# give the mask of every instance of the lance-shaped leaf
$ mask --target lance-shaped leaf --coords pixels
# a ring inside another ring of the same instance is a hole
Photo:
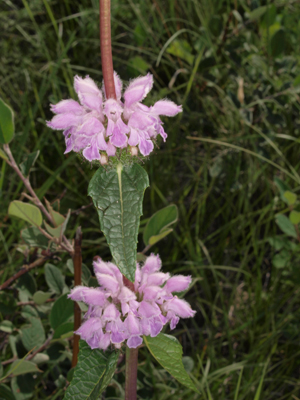
[[[92,197],[94,204],[98,212],[101,228],[108,242],[113,257],[122,274],[126,276],[129,280],[134,281],[134,277],[136,266],[136,255],[138,230],[142,213],[142,202],[145,189],[149,186],[149,182],[147,174],[143,168],[137,164],[133,164],[129,166],[123,166],[119,164],[116,169],[107,171],[102,167],[97,170],[89,184],[89,190],[88,194]]]
[[[65,394],[64,400],[98,400],[100,395],[105,389],[110,382],[114,374],[119,356],[119,351],[112,351],[110,354],[108,350],[104,353],[100,350],[92,350],[85,341],[80,340],[78,362],[74,372],[74,375],[70,385]]]
[[[145,245],[153,245],[173,231],[173,229],[169,227],[176,222],[178,218],[178,210],[176,205],[170,205],[155,213],[149,220],[144,231],[143,237]]]
[[[14,117],[12,109],[0,98],[0,142],[1,144],[5,144],[9,143],[12,139],[14,135]]]
[[[11,201],[8,211],[9,215],[18,217],[36,226],[41,226],[42,222],[42,215],[38,207],[35,206],[28,203],[25,203],[21,201],[16,200],[12,202]]]
[[[191,389],[197,392],[198,391],[185,369],[182,362],[182,347],[178,340],[175,337],[161,333],[157,337],[144,336],[144,340],[150,352],[153,356],[161,365],[165,369],[176,379],[182,384]]]

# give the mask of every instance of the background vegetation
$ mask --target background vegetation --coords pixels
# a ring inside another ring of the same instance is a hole
[[[300,398],[299,362],[300,298],[300,250],[297,220],[287,218],[292,209],[297,211],[298,203],[287,196],[286,190],[298,194],[300,187],[299,164],[299,106],[300,76],[299,53],[300,30],[299,21],[300,5],[298,1],[220,0],[112,0],[112,18],[114,67],[125,82],[150,70],[155,79],[155,87],[147,98],[148,105],[165,96],[184,106],[183,114],[164,123],[169,138],[144,166],[149,173],[151,186],[146,190],[141,233],[147,219],[155,212],[171,202],[179,207],[179,220],[172,234],[156,245],[152,250],[161,254],[165,272],[191,274],[196,282],[186,296],[197,313],[195,319],[182,321],[174,332],[184,346],[185,364],[201,393],[201,397],[179,385],[144,352],[140,351],[139,394],[141,399],[228,399],[267,400]],[[64,155],[63,135],[46,127],[45,121],[51,118],[49,103],[76,96],[72,84],[74,74],[89,75],[100,83],[102,79],[98,33],[98,1],[42,0],[2,0],[0,13],[1,39],[0,46],[0,96],[15,109],[16,136],[11,146],[16,159],[20,163],[25,155],[39,149],[41,153],[30,178],[41,199],[45,194],[52,201],[60,198],[60,211],[65,215],[70,207],[73,211],[66,236],[72,237],[80,224],[83,231],[83,260],[91,271],[92,258],[97,254],[108,260],[110,256],[93,207],[79,208],[90,205],[86,187],[95,170],[74,154]],[[70,342],[60,341],[52,344],[44,353],[50,357],[38,366],[44,372],[4,380],[0,399],[62,399],[70,364]],[[20,239],[20,231],[26,224],[7,215],[8,204],[15,199],[19,199],[24,188],[3,160],[0,181],[1,196],[0,223],[0,284],[31,258]],[[2,303],[0,329],[2,361],[27,354],[19,339],[21,326],[29,319],[23,306],[18,306],[22,292],[20,284],[0,293]],[[107,390],[106,399],[122,399],[124,376],[121,364],[112,384]],[[30,273],[36,288],[26,296],[31,301],[35,289],[48,291],[43,266]],[[69,287],[73,277],[67,267],[67,257],[50,261],[62,271]],[[47,308],[31,307],[37,311],[47,337],[50,330]],[[13,322],[8,329],[4,319]]]

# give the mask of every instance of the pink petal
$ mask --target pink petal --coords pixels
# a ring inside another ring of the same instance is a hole
[[[176,295],[172,300],[170,300],[163,304],[163,309],[166,311],[172,311],[178,316],[182,318],[186,318],[193,317],[195,314],[197,312],[192,310],[190,304],[185,301],[186,300],[178,299]]]
[[[96,144],[99,150],[106,150],[108,145],[107,146],[107,142],[106,142],[102,132],[99,132],[96,137]]]
[[[100,132],[104,132],[105,130],[104,126],[103,125],[97,118],[93,117],[89,117],[82,125],[76,134],[78,135],[83,134],[88,136],[92,136],[97,134]]]
[[[91,162],[94,160],[100,160],[100,157],[99,150],[95,144],[84,149],[82,154],[87,160]]]
[[[138,318],[133,315],[134,314],[130,312],[124,322],[126,328],[130,334],[131,335],[138,335],[142,334],[141,331],[140,323]]]
[[[119,118],[116,123],[116,125],[121,133],[124,134],[126,134],[130,132],[130,128],[123,122],[121,118]]]
[[[112,119],[115,123],[119,117],[120,118],[121,115],[123,110],[122,106],[119,104],[117,100],[113,99],[107,99],[105,103],[104,112],[108,119]]]
[[[147,74],[145,77],[141,77],[134,80],[130,83],[124,94],[124,96],[126,107],[131,107],[135,102],[139,102],[143,100],[147,95],[152,88],[153,84],[153,77],[151,74]]]
[[[159,255],[155,255],[152,253],[145,261],[144,265],[141,270],[142,274],[145,273],[150,274],[160,270],[162,265],[161,262]]]
[[[118,298],[123,304],[123,302],[127,302],[131,300],[136,300],[136,296],[130,289],[125,286],[121,289],[119,296],[118,294]]]
[[[83,286],[76,286],[75,288],[71,290],[71,293],[67,296],[70,298],[75,301],[82,301],[88,304],[93,305],[97,305],[101,306],[104,305],[105,301],[105,295],[100,289],[94,288],[90,288]]]
[[[143,340],[140,336],[131,336],[127,341],[127,346],[130,348],[136,348],[142,344]]]
[[[152,126],[156,121],[154,117],[149,116],[146,114],[142,112],[137,111],[132,114],[128,122],[128,126],[131,128],[133,128],[141,130],[145,130]]]
[[[147,279],[147,285],[155,285],[160,286],[166,281],[170,278],[170,274],[168,273],[157,272],[157,273],[150,274]]]
[[[103,112],[102,107],[102,95],[100,91],[99,92],[98,94],[88,93],[79,93],[78,95],[81,104],[91,110],[93,110],[97,111],[101,117]]]
[[[154,147],[153,142],[150,140],[146,140],[142,138],[141,137],[139,145],[139,149],[140,151],[143,156],[147,156],[153,151]]]
[[[170,324],[170,328],[171,330],[175,329],[175,328],[177,325],[179,321],[179,317],[174,316],[171,320]]]
[[[116,147],[112,145],[111,140],[109,140],[107,149],[106,151],[108,156],[115,156],[116,152]]]
[[[81,325],[80,327],[75,333],[81,336],[81,338],[85,340],[91,337],[94,333],[95,332],[102,329],[102,323],[100,319],[98,318],[90,318]]]
[[[78,115],[84,114],[84,110],[82,106],[76,101],[72,99],[67,99],[69,100],[63,100],[56,104],[55,105],[51,104],[50,107],[52,112],[58,114],[62,114],[70,113]]]
[[[161,331],[163,327],[163,324],[160,319],[156,317],[149,321],[150,327],[150,332],[151,330],[150,336],[152,337],[156,337]]]
[[[102,98],[102,94],[100,90],[94,81],[88,76],[84,78],[78,77],[80,76],[75,76],[74,81],[74,87],[77,94],[88,94],[88,93],[97,95]]]
[[[77,126],[80,125],[82,120],[82,116],[78,116],[71,113],[66,113],[64,114],[59,114],[53,117],[51,121],[46,122],[47,126],[57,130],[63,130],[73,126]]]
[[[120,313],[117,309],[115,305],[111,303],[111,304],[106,307],[103,313],[102,317],[102,321],[113,321],[117,319],[120,315]]]
[[[178,276],[174,276],[169,279],[166,284],[164,288],[167,292],[181,292],[187,289],[189,286],[191,282],[191,276],[187,276],[179,275]]]
[[[105,350],[107,349],[110,344],[110,334],[108,333],[106,333],[102,335],[99,343],[99,348]]]
[[[150,108],[150,112],[155,115],[163,115],[167,116],[172,117],[176,115],[181,112],[182,112],[182,108],[181,104],[180,107],[173,102],[168,100],[160,100],[155,103],[153,107]]]
[[[139,135],[137,130],[133,128],[131,130],[130,136],[128,142],[128,143],[130,146],[134,146],[138,145],[139,141]]]
[[[96,273],[96,277],[100,285],[102,286],[111,292],[114,293],[119,291],[119,284],[116,278],[106,274],[102,274]]]
[[[161,311],[158,306],[154,303],[152,303],[152,304],[146,301],[142,301],[140,304],[138,311],[139,315],[143,318],[149,319],[150,318],[157,316],[161,314]]]
[[[159,296],[162,290],[157,286],[148,286],[144,288],[143,293],[143,298],[144,300],[155,301]]]
[[[113,132],[113,134],[110,140],[112,145],[113,145],[120,148],[121,147],[123,147],[127,142],[127,136],[121,133],[117,127],[116,125]]]
[[[115,71],[114,74],[114,81],[116,94],[117,100],[120,100],[121,98],[122,92],[122,88],[123,84],[119,76]]]

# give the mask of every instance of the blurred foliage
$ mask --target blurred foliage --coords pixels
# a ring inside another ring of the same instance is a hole
[[[124,81],[149,71],[155,76],[155,86],[146,101],[148,105],[165,96],[184,106],[183,114],[164,123],[169,138],[144,165],[150,176],[150,188],[146,190],[141,235],[151,215],[170,203],[177,204],[180,218],[173,232],[151,248],[161,255],[165,271],[192,275],[195,281],[186,298],[198,312],[195,319],[181,322],[175,332],[184,349],[185,366],[201,393],[200,399],[265,400],[299,398],[299,311],[300,297],[298,203],[300,185],[299,168],[299,102],[300,80],[299,51],[299,20],[300,6],[298,0],[192,0],[184,2],[177,0],[114,0],[112,4],[112,17],[114,66]],[[98,1],[3,0],[1,4],[0,19],[2,38],[0,45],[0,95],[15,111],[16,134],[11,146],[18,163],[25,161],[31,153],[40,150],[40,155],[31,171],[31,181],[41,200],[45,194],[63,215],[72,210],[66,235],[73,238],[76,228],[81,225],[83,233],[83,259],[91,273],[91,259],[96,255],[110,260],[109,250],[99,228],[96,214],[87,195],[88,183],[95,171],[74,154],[64,156],[63,134],[49,130],[44,122],[52,117],[48,103],[75,96],[72,84],[74,74],[89,75],[101,83],[102,78],[98,33]],[[0,331],[2,360],[25,357],[30,346],[28,330],[36,328],[47,338],[51,329],[49,318],[53,301],[39,305],[51,288],[45,269],[40,266],[11,288],[0,293]],[[0,385],[1,396],[6,399],[62,399],[70,368],[69,318],[63,331],[67,338],[54,340],[41,354],[40,372],[6,378]],[[28,227],[27,223],[8,216],[7,209],[11,201],[20,199],[24,187],[1,159],[0,279],[2,283],[34,256],[20,237],[20,231]],[[199,395],[181,386],[155,364],[146,351],[140,350],[139,395],[141,399],[199,399]],[[67,257],[51,260],[52,268],[58,268],[64,280],[57,289],[62,292],[72,285],[73,276],[67,266]],[[123,398],[124,373],[121,366],[106,394],[106,398]],[[62,293],[51,294],[51,299],[64,298]],[[35,304],[22,306],[26,298]],[[2,376],[6,375],[9,366],[4,365]],[[144,248],[140,234],[139,251]]]

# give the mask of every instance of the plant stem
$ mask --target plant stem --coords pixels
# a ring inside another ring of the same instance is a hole
[[[126,346],[126,369],[125,392],[125,400],[136,400],[137,398],[137,377],[138,355],[138,348],[130,348]]]
[[[112,98],[116,99],[115,87],[114,82],[114,75],[112,55],[111,38],[111,0],[99,0],[100,10],[100,44],[101,54],[102,68],[105,90],[106,94],[106,98]]]
[[[78,227],[76,231],[75,242],[75,248],[73,260],[74,268],[74,286],[78,286],[81,285],[82,261],[81,247],[82,237],[81,227]],[[77,365],[79,349],[79,342],[80,336],[75,334],[74,335],[73,346],[73,350],[72,367],[75,367]],[[75,331],[80,328],[81,322],[81,310],[77,302],[74,302],[74,329]]]

